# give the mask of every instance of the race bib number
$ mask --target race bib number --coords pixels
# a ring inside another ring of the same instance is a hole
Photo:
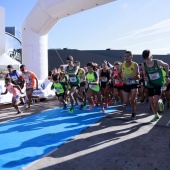
[[[91,84],[88,86],[92,89],[98,88],[97,87],[97,85],[93,85]]]
[[[108,81],[107,77],[106,77],[102,79],[102,82],[107,82]]]
[[[61,91],[61,89],[59,88],[57,89],[55,89],[56,94],[57,93],[60,93]]]
[[[70,82],[76,82],[77,80],[77,78],[75,77],[70,77]]]
[[[120,81],[117,79],[115,79],[115,84],[120,84]]]
[[[136,84],[136,81],[134,80],[130,80],[126,82],[126,85],[129,85]]]
[[[12,76],[12,80],[15,81],[19,80],[18,79],[17,76]]]
[[[159,73],[155,73],[153,74],[149,74],[150,80],[155,80],[160,78],[160,77]]]

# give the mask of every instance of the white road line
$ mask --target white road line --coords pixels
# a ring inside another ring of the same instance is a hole
[[[168,126],[170,122],[170,121],[169,121],[166,126]]]

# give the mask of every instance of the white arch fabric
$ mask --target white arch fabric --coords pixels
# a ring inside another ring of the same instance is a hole
[[[114,1],[115,0],[38,0],[38,1],[30,13],[27,17],[23,24],[22,33],[22,50],[23,64],[25,64],[27,68],[35,72],[40,80],[44,80],[47,78],[48,74],[48,59],[47,55],[48,43],[48,33],[57,22],[60,19],[69,15],[70,15],[101,5]]]
[[[5,54],[5,9],[4,8],[0,6],[0,54],[1,56],[4,52]]]

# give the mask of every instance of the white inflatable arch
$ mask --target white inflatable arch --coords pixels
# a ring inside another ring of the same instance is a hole
[[[48,50],[47,52],[48,46],[48,33],[59,20],[60,19],[67,16],[92,8],[114,1],[115,0],[38,0],[38,1],[30,13],[27,17],[23,24],[22,31],[22,59],[23,57],[22,63],[26,65],[27,69],[31,70],[36,73],[39,79],[40,80],[44,80],[47,78],[48,74]]]

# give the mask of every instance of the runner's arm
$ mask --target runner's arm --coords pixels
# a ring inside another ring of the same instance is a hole
[[[143,70],[143,74],[145,78],[146,77],[145,66],[144,68],[144,63],[142,63],[142,65],[141,65]]]
[[[35,79],[36,83],[36,88],[38,91],[38,79],[35,73],[31,72],[29,73],[32,75],[32,79]]]
[[[19,79],[20,83],[21,81],[21,85],[20,85],[22,89],[24,87],[25,81],[24,79],[20,74]]]
[[[36,84],[36,88],[38,91],[38,79],[39,78],[35,77]]]
[[[119,67],[118,74],[118,79],[121,80],[123,79],[122,72],[122,63]],[[113,74],[113,76],[114,76],[114,75]]]
[[[169,64],[164,62],[161,60],[157,60],[157,63],[159,67],[161,66],[165,68],[166,73],[167,77],[169,74]]]
[[[3,95],[7,94],[8,90],[6,89],[7,90],[3,93],[0,94]]]
[[[99,72],[99,80],[101,81],[103,77],[101,75],[102,69],[100,69]]]
[[[148,81],[148,77],[145,70],[144,63],[142,63],[141,67],[142,65],[144,79],[146,81]]]
[[[22,95],[23,94],[24,94],[21,90],[20,86],[16,85],[13,86],[13,87],[18,89]]]
[[[135,64],[135,71],[134,69],[135,72],[134,77],[130,78],[133,80],[139,80],[140,76],[139,70],[139,66],[136,62]]]

